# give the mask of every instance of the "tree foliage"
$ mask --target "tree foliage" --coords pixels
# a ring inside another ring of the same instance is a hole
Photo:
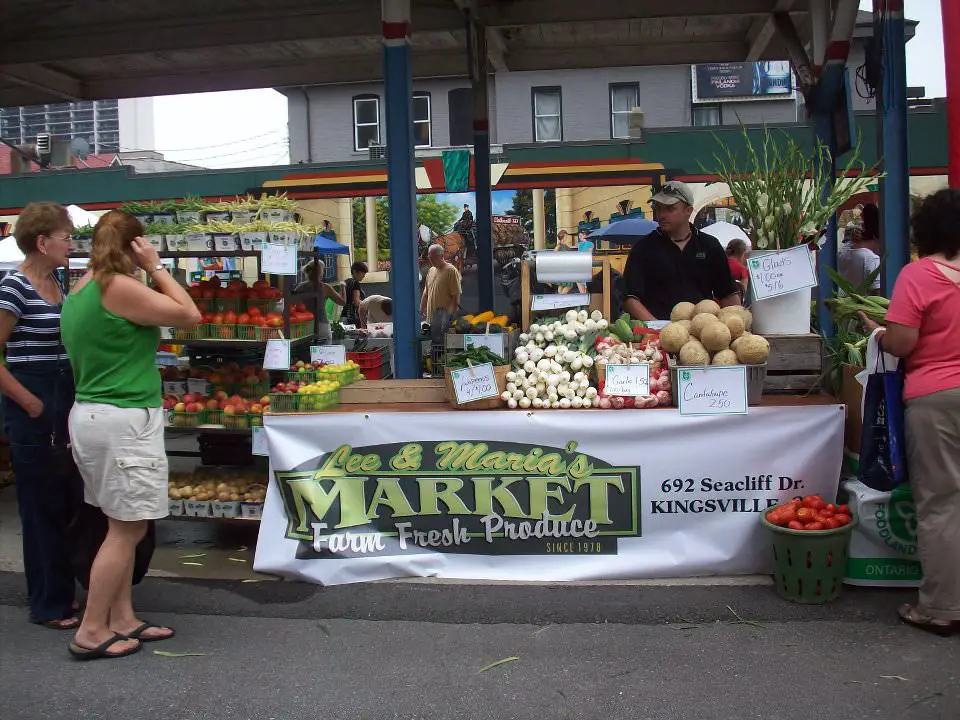
[[[520,217],[524,228],[533,237],[533,197],[531,189],[520,189],[515,192],[511,209],[506,211],[506,215]],[[555,239],[557,230],[556,197],[555,190],[545,190],[544,202],[545,212],[545,233],[548,247]]]
[[[417,196],[417,222],[428,227],[437,235],[450,232],[454,223],[458,216],[458,207],[451,203],[438,201],[434,194]],[[366,260],[366,218],[364,198],[354,198],[352,205],[354,248],[355,257],[360,260]],[[377,197],[376,204],[378,251],[379,259],[390,259],[390,226],[388,201],[385,197]]]

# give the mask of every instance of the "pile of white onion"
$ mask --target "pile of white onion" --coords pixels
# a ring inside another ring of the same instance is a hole
[[[598,310],[589,315],[585,310],[569,310],[562,321],[546,324],[532,324],[529,332],[519,335],[520,344],[514,352],[514,370],[508,373],[506,389],[501,396],[510,408],[559,409],[583,409],[601,406],[597,391],[590,383],[590,369],[594,363],[593,357],[579,348],[580,341],[586,334],[606,329],[608,323]]]

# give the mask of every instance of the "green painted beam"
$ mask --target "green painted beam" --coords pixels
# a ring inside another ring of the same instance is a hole
[[[284,166],[222,170],[204,170],[167,173],[136,173],[127,168],[38,172],[25,175],[0,177],[0,215],[10,208],[20,208],[32,200],[42,199],[67,204],[86,206],[127,201],[172,199],[192,195],[229,200],[252,189],[259,188],[267,181],[280,179],[285,176],[310,172],[343,172],[384,169],[384,164],[363,163],[347,165]]]

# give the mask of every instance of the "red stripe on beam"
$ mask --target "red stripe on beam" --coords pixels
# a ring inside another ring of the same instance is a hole
[[[388,22],[384,21],[382,24],[382,35],[384,39],[393,40],[408,38],[411,33],[411,26],[409,21],[395,22]]]
[[[825,61],[845,61],[848,57],[851,44],[849,41],[834,41],[829,43],[825,55]]]

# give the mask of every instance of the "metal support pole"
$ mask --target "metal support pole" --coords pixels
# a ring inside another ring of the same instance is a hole
[[[835,215],[828,221],[823,242],[817,257],[818,282],[817,301],[817,322],[820,332],[826,337],[833,337],[835,329],[830,311],[825,302],[834,295],[834,283],[827,268],[837,269],[837,224]],[[836,168],[836,160],[834,156],[835,142],[832,114],[826,105],[817,109],[812,116],[815,141],[823,143],[830,151],[829,167],[824,170],[835,182]],[[819,87],[824,88],[822,78]]]
[[[943,31],[947,93],[949,168],[949,187],[960,188],[960,4],[955,0],[941,0],[941,8]]]
[[[410,39],[410,0],[381,0],[384,60],[389,218],[390,222],[391,274],[394,326],[395,374],[399,379],[411,379],[419,376],[419,348],[416,340],[419,330],[419,286],[415,236],[416,220],[415,162],[412,116],[412,63]]]
[[[467,12],[467,28],[469,60],[473,93],[474,166],[476,209],[476,253],[478,284],[478,302],[481,309],[494,308],[493,244],[492,239],[492,196],[490,162],[490,140],[489,131],[487,55],[486,30]]]
[[[881,134],[885,176],[880,181],[880,210],[884,260],[881,275],[884,294],[889,297],[900,270],[910,261],[909,239],[909,171],[907,151],[907,115],[905,41],[903,0],[874,0],[874,22],[875,34],[882,43],[883,51],[882,62],[883,70],[881,87],[877,99],[877,110]]]

